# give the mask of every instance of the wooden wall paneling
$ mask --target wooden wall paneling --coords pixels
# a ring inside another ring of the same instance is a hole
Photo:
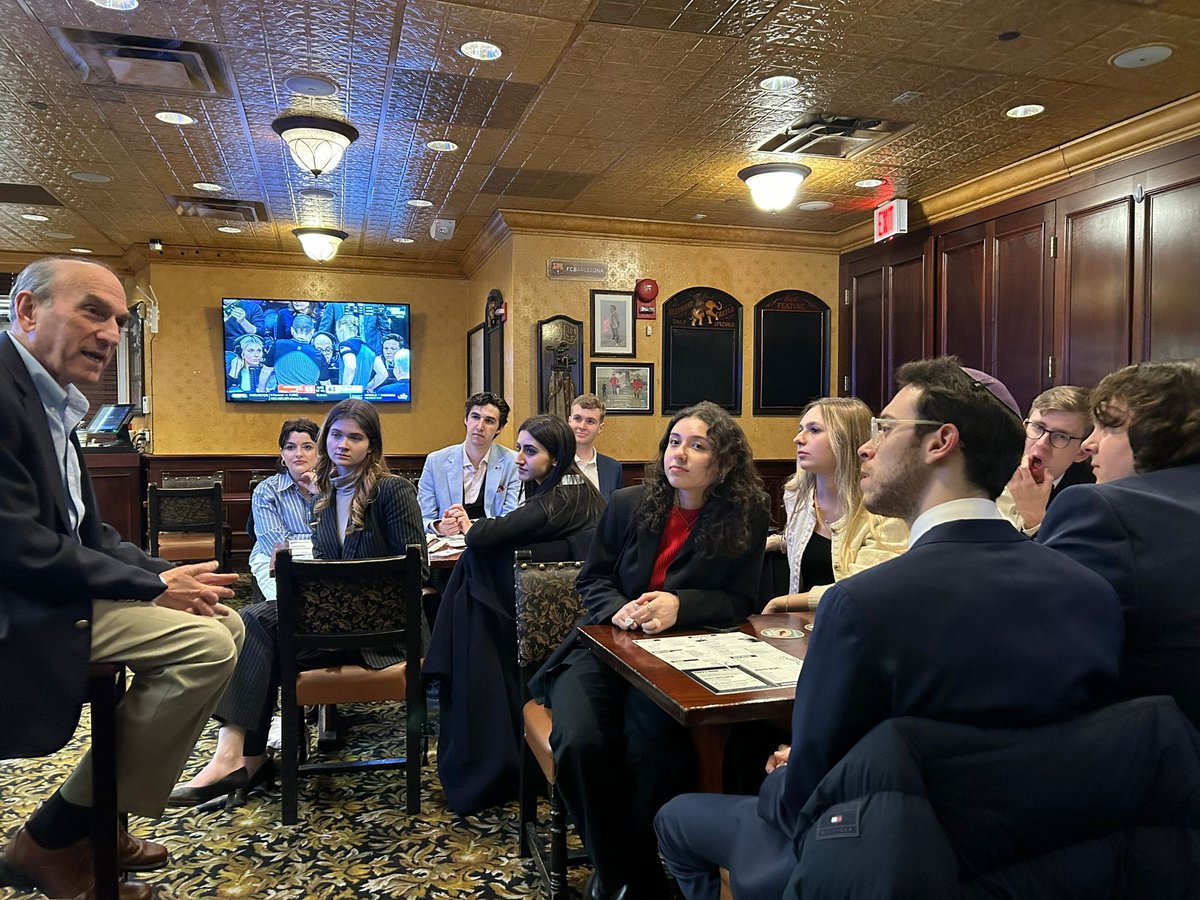
[[[122,539],[138,546],[145,546],[145,519],[142,506],[146,491],[145,467],[143,457],[135,452],[85,451],[85,458],[101,518],[118,532]]]
[[[1197,290],[1197,265],[1200,260],[1200,160],[1191,159],[1147,173],[1144,185],[1145,198],[1137,207],[1137,224],[1141,225],[1142,251],[1138,256],[1142,271],[1135,271],[1134,297],[1135,325],[1134,340],[1138,359],[1167,360],[1200,357],[1200,294]]]
[[[1049,253],[1055,218],[1054,203],[1048,203],[1003,217],[988,225],[992,249],[991,281],[989,285],[993,322],[989,363],[986,369],[1006,384],[1023,410],[1027,410],[1034,397],[1050,385],[1048,361],[1053,333],[1054,268]]]
[[[857,266],[851,268],[850,279],[852,318],[852,338],[851,395],[858,397],[874,410],[880,409],[886,375],[885,366],[884,270],[879,263],[872,261],[856,272]]]
[[[989,349],[991,329],[989,278],[991,263],[987,234],[988,222],[940,236],[936,240],[938,316],[941,354],[956,354],[965,366],[986,370],[990,368]]]
[[[881,402],[871,407],[876,413],[886,404],[896,389],[894,374],[897,368],[905,362],[927,356],[931,345],[927,339],[930,324],[926,299],[931,294],[927,283],[929,274],[925,254],[918,252],[916,256],[895,262],[886,269],[888,287],[886,309],[888,355],[884,372]]]
[[[1062,367],[1055,380],[1091,388],[1107,373],[1130,362],[1132,355],[1131,336],[1134,247],[1134,204],[1131,183],[1125,181],[1105,185],[1064,198],[1056,203],[1056,232],[1059,238],[1055,289],[1056,343],[1061,350]]]

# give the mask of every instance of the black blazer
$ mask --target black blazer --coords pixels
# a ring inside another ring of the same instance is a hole
[[[71,531],[62,477],[41,400],[10,335],[0,335],[0,528],[4,562],[0,588],[0,718],[0,758],[49,754],[66,743],[75,729],[85,694],[90,654],[92,599],[152,600],[165,589],[157,573],[170,568],[170,563],[149,557],[137,546],[122,542],[115,530],[101,522],[85,459],[73,435],[71,441],[80,462],[85,513],[77,542]]]
[[[578,576],[577,587],[587,612],[580,624],[609,624],[617,609],[646,591],[661,540],[662,529],[650,529],[640,511],[644,488],[639,485],[615,491],[598,525],[586,563]],[[753,511],[747,549],[737,556],[708,558],[698,554],[694,536],[705,515],[713,514],[710,506],[701,512],[701,518],[668,569],[662,589],[680,597],[680,609],[675,628],[684,629],[706,626],[729,626],[745,619],[756,609],[758,585],[768,524],[767,497],[763,495],[761,506]],[[535,696],[543,698],[551,680],[577,641],[572,634],[551,656],[529,684]]]

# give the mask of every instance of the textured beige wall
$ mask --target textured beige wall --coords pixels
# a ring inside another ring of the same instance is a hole
[[[156,263],[150,265],[149,281],[160,305],[159,332],[147,338],[147,374],[152,406],[150,420],[154,454],[255,453],[273,451],[282,419],[304,414],[320,422],[328,408],[320,404],[280,403],[264,404],[226,403],[224,399],[223,336],[220,308],[222,297],[401,302],[411,303],[413,403],[380,406],[387,453],[423,453],[462,438],[461,401],[465,385],[464,333],[479,314],[468,312],[467,281],[459,279],[365,274],[323,269],[229,267]]]
[[[654,363],[654,416],[610,416],[599,444],[604,452],[623,460],[642,460],[653,454],[668,417],[660,415],[662,365],[661,303],[679,291],[694,286],[708,286],[728,292],[743,304],[743,415],[739,418],[757,457],[782,459],[792,454],[790,443],[796,424],[792,417],[751,417],[753,377],[753,305],[773,291],[788,289],[809,290],[832,307],[832,348],[838,347],[837,312],[838,256],[831,252],[735,248],[631,239],[619,239],[519,233],[513,236],[512,291],[509,300],[507,344],[515,377],[507,392],[516,422],[535,411],[537,398],[534,334],[537,320],[561,313],[584,321],[585,331],[590,327],[589,291],[593,289],[631,290],[639,277],[655,278],[659,286],[659,318],[651,322],[639,321],[634,361]],[[608,263],[609,274],[605,283],[549,280],[545,274],[548,258],[600,259]],[[584,383],[590,389],[590,340],[585,336]],[[653,330],[651,337],[644,334],[647,323]],[[834,355],[833,385],[838,377]]]

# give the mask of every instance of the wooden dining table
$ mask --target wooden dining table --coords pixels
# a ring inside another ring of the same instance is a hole
[[[629,683],[645,694],[677,722],[689,729],[696,749],[698,765],[698,787],[700,791],[721,792],[723,785],[722,771],[725,748],[731,727],[738,723],[775,720],[785,721],[790,717],[796,686],[721,693],[714,692],[684,672],[637,646],[639,641],[662,636],[622,630],[610,625],[580,626],[579,632],[585,644]],[[740,631],[754,636],[801,660],[805,657],[810,631],[804,627],[812,624],[814,612],[753,615],[740,626]],[[800,631],[804,637],[777,638],[764,636],[761,630],[773,628]],[[667,636],[709,633],[701,631],[678,631]]]

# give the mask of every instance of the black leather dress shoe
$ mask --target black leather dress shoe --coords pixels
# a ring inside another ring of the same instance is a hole
[[[583,900],[625,900],[626,894],[626,886],[622,885],[614,892],[604,893],[600,880],[594,870],[585,881],[583,892]]]
[[[251,780],[247,771],[243,766],[217,781],[200,787],[182,786],[175,788],[168,797],[167,805],[174,807],[192,807],[247,788]]]

